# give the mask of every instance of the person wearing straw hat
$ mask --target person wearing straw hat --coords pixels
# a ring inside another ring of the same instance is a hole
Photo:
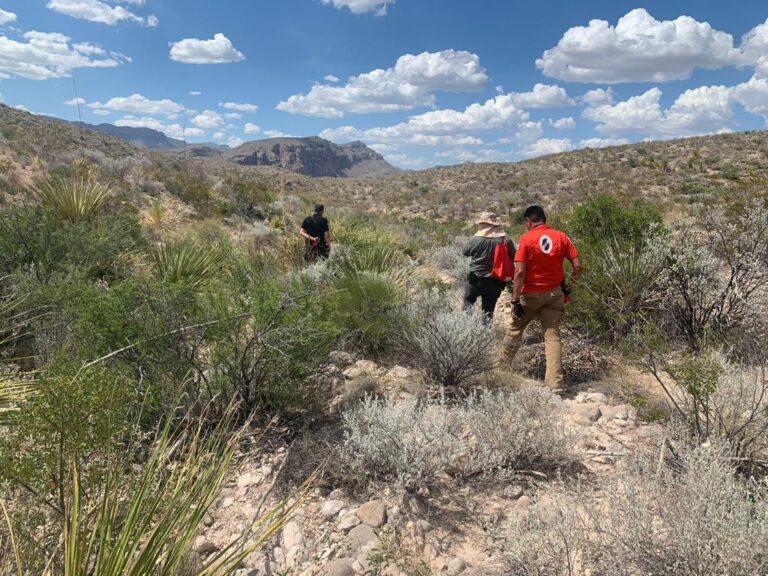
[[[463,249],[463,255],[470,258],[470,269],[465,286],[464,301],[465,310],[473,306],[479,297],[486,322],[490,322],[493,318],[497,302],[506,285],[503,281],[492,277],[494,254],[496,247],[508,239],[498,216],[492,212],[482,212],[475,222],[478,228],[474,235],[469,239]],[[515,248],[512,242],[508,241],[510,257],[514,258]]]

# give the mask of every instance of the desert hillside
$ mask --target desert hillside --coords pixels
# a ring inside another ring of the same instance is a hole
[[[332,576],[525,575],[639,576],[643,574],[762,576],[768,572],[768,390],[765,338],[768,324],[768,132],[751,132],[569,152],[512,164],[468,164],[388,175],[382,159],[358,142],[342,148],[347,161],[333,161],[283,140],[244,145],[228,152],[167,153],[137,148],[115,137],[1,106],[0,111],[0,361],[0,573],[145,574],[204,574]],[[513,309],[506,291],[491,322],[461,304],[470,263],[461,254],[477,211],[497,210],[515,239],[522,230],[522,210],[541,202],[578,246],[587,269],[567,305],[563,328],[565,388],[545,388],[544,332],[532,323],[514,360],[502,361],[502,346]],[[308,263],[298,226],[317,200],[326,203],[334,239],[329,259]],[[355,178],[354,167],[371,162],[379,177]],[[325,140],[313,139],[301,146],[327,148]]]

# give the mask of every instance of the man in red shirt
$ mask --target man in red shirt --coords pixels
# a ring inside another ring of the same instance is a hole
[[[523,214],[528,231],[521,236],[515,259],[514,290],[512,300],[513,312],[512,321],[508,328],[503,345],[505,360],[511,363],[520,347],[525,329],[532,320],[539,319],[544,329],[546,364],[545,385],[554,390],[560,391],[564,390],[560,333],[560,324],[564,313],[565,281],[563,264],[566,259],[572,264],[571,282],[575,282],[582,275],[583,269],[578,252],[567,235],[548,226],[545,211],[539,206],[531,206]]]

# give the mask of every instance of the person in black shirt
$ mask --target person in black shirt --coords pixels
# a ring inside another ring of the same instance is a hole
[[[306,241],[306,249],[305,258],[307,262],[315,262],[319,258],[326,258],[330,255],[331,245],[331,236],[328,221],[323,215],[325,207],[321,204],[316,204],[314,215],[306,217],[301,225],[300,234]]]

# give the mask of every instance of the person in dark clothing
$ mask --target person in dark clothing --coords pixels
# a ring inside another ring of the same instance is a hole
[[[465,285],[464,308],[469,309],[480,298],[485,320],[489,323],[493,318],[497,301],[507,284],[503,281],[492,277],[494,254],[496,247],[507,239],[506,233],[502,228],[498,216],[491,212],[483,212],[475,223],[480,227],[464,246],[463,255],[470,258],[470,271]],[[515,248],[512,242],[508,241],[510,257],[514,258]]]
[[[316,204],[314,214],[305,218],[301,226],[300,234],[306,241],[306,249],[305,258],[307,262],[314,262],[321,258],[326,259],[330,254],[332,240],[329,227],[328,220],[323,216],[325,207],[321,204]]]

